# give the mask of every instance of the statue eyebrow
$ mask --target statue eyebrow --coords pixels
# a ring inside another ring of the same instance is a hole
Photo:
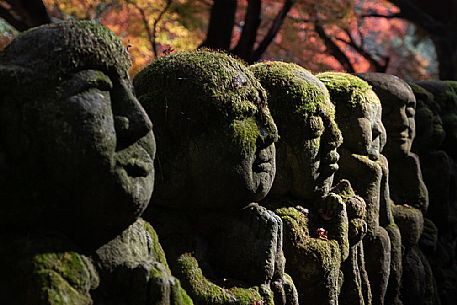
[[[88,69],[86,70],[81,70],[72,74],[69,78],[62,83],[61,86],[65,87],[64,93],[64,97],[66,98],[71,96],[77,94],[94,87],[104,91],[110,91],[113,87],[113,83],[110,77],[105,73],[99,70],[94,70]]]

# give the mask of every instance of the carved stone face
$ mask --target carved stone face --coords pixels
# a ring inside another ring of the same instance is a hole
[[[412,147],[417,151],[426,152],[424,153],[430,152],[430,150],[438,149],[444,140],[445,134],[442,121],[434,104],[433,95],[415,83],[411,83],[410,85],[415,95],[416,99],[416,136]]]
[[[140,73],[135,79],[135,87],[141,102],[154,123],[157,140],[159,144],[158,154],[161,165],[158,173],[159,179],[152,200],[157,205],[178,208],[187,207],[220,210],[238,208],[262,199],[270,189],[276,172],[274,143],[277,139],[277,130],[265,102],[265,92],[249,70],[234,59],[224,54],[205,51],[176,53],[159,59]]]
[[[386,150],[406,154],[410,152],[412,143],[415,136],[415,110],[416,104],[414,98],[406,98],[402,99],[398,98],[386,98],[382,100],[383,108],[383,121],[385,124],[388,136],[388,140],[386,146]]]
[[[276,127],[267,109],[259,109],[251,102],[248,110],[242,110],[234,116],[231,122],[221,121],[214,124],[210,132],[192,139],[190,149],[190,162],[194,196],[198,202],[212,202],[220,204],[230,198],[224,205],[225,208],[238,207],[243,206],[252,201],[259,201],[265,197],[272,185],[276,170],[276,156],[274,143],[277,139],[277,132]]]
[[[438,113],[442,121],[442,125],[445,132],[445,137],[441,147],[450,155],[455,158],[457,158],[457,156],[455,148],[457,144],[457,81],[448,81],[429,80],[425,81],[420,81],[416,83],[433,95],[433,101],[430,105],[434,112]]]
[[[119,67],[100,51],[86,54],[77,42],[89,38],[88,44],[100,50],[118,46],[117,53],[108,55],[122,59],[125,55],[121,44],[108,30],[96,25],[84,22],[69,22],[56,25],[40,27],[19,37],[17,42],[13,42],[2,63],[2,70],[21,62],[21,55],[14,55],[19,49],[27,60],[24,68],[17,71],[29,87],[23,93],[18,87],[14,93],[6,90],[9,97],[1,107],[1,136],[7,151],[12,183],[18,195],[21,206],[28,205],[36,214],[31,216],[49,226],[61,226],[68,234],[80,237],[90,243],[98,243],[100,238],[108,238],[124,229],[138,217],[147,206],[153,189],[154,179],[153,161],[155,152],[155,143],[148,117],[134,96],[126,71],[129,62],[119,62]],[[61,54],[58,48],[35,50],[30,53],[49,54],[57,62],[63,62],[73,55],[73,66],[57,67],[43,67],[46,62],[33,66],[42,56],[36,58],[21,46],[34,39],[50,40],[55,45],[64,44],[67,53]],[[40,73],[57,69],[55,74]],[[108,36],[98,36],[98,31]]]
[[[416,103],[414,94],[408,84],[399,78],[393,75],[378,73],[367,73],[358,75],[363,79],[367,81],[371,86],[380,99],[382,106],[382,118],[387,134],[387,142],[383,152],[390,157],[406,155],[410,153],[413,140],[415,136],[415,113]]]
[[[318,74],[318,77],[327,87],[330,93],[331,100],[336,106],[336,120],[343,134],[343,142],[342,146],[352,153],[369,157],[373,160],[377,160],[386,142],[386,132],[382,123],[382,111],[380,102],[377,96],[371,89],[368,84],[355,76],[346,73],[332,72]]]
[[[349,125],[352,126],[352,134],[348,135],[345,139],[343,132],[343,137],[345,140],[343,145],[349,147],[352,152],[362,155],[369,156],[371,160],[377,160],[386,142],[386,131],[381,119],[382,115],[381,103],[372,101],[378,101],[378,100],[374,92],[370,90],[367,93],[371,102],[367,102],[361,110],[362,114],[361,116],[350,119]],[[352,140],[355,140],[355,143],[351,143]],[[350,120],[354,121],[352,124]],[[349,140],[346,142],[346,138]]]
[[[273,185],[272,193],[273,197],[291,196],[297,199],[308,200],[327,193],[333,181],[334,174],[338,167],[339,154],[335,151],[341,143],[341,134],[334,120],[334,106],[330,102],[328,93],[324,85],[308,71],[297,65],[280,62],[268,62],[252,66],[251,69],[268,92],[268,103],[278,127],[279,133],[281,138],[277,145],[278,153],[278,165],[277,176]]]

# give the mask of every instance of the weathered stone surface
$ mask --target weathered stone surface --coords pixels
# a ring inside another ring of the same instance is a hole
[[[293,285],[284,274],[284,260],[281,248],[282,240],[282,220],[272,212],[252,202],[261,200],[270,189],[275,173],[275,152],[274,143],[278,137],[276,127],[266,105],[266,95],[264,90],[248,69],[241,63],[227,55],[203,50],[178,53],[163,57],[151,64],[135,78],[134,85],[140,100],[154,123],[159,148],[157,154],[158,181],[147,217],[157,230],[172,269],[197,304],[297,304]]]
[[[152,304],[193,304],[171,275],[162,250],[152,227],[139,218],[149,202],[154,182],[154,167],[155,143],[150,121],[133,94],[127,73],[130,63],[125,49],[118,38],[106,28],[91,22],[68,21],[34,28],[18,36],[0,55],[1,94],[0,107],[1,177],[0,234],[2,242],[0,253],[0,298],[2,304],[75,304]]]
[[[270,193],[265,200],[266,205],[274,209],[281,218],[284,226],[284,240],[283,244],[286,261],[286,272],[291,275],[297,288],[300,303],[337,304],[341,285],[340,267],[343,260],[347,258],[349,249],[348,232],[348,221],[345,202],[341,196],[330,192],[334,173],[337,168],[338,155],[335,150],[341,144],[341,134],[334,121],[334,106],[330,103],[328,93],[323,84],[308,71],[297,65],[278,62],[265,62],[250,67],[267,91],[269,106],[278,128],[281,138],[277,145],[277,174]]]
[[[383,109],[382,120],[387,130],[387,141],[384,151],[389,161],[389,180],[390,194],[394,203],[393,208],[394,218],[400,229],[403,248],[403,271],[401,293],[403,304],[434,304],[436,300],[436,292],[430,266],[418,246],[418,242],[423,230],[423,215],[428,207],[428,193],[423,181],[418,157],[410,151],[416,133],[415,122],[416,101],[413,92],[407,83],[395,76],[381,73],[367,73],[359,75],[371,85],[381,101]]]
[[[370,283],[372,300],[365,299],[365,303],[382,304],[400,304],[398,287],[401,275],[401,252],[400,233],[394,223],[390,207],[390,202],[387,161],[381,153],[386,141],[386,133],[381,120],[381,103],[369,84],[357,77],[346,73],[327,72],[318,75],[329,90],[332,101],[336,108],[336,120],[343,133],[343,143],[339,150],[341,156],[340,169],[336,174],[337,178],[343,178],[351,181],[354,191],[364,199],[366,204],[366,217],[367,233],[363,240],[363,249],[366,270]]]
[[[416,121],[417,135],[412,150],[420,156],[422,174],[429,193],[430,204],[426,215],[433,223],[425,221],[424,232],[421,237],[420,245],[430,263],[437,282],[438,291],[442,304],[454,304],[457,300],[455,286],[457,269],[454,265],[456,249],[456,233],[455,215],[457,215],[455,191],[457,186],[456,179],[455,163],[445,150],[449,150],[450,137],[444,146],[443,143],[447,133],[444,129],[441,116],[445,117],[447,122],[447,131],[452,132],[452,117],[457,109],[454,104],[457,97],[450,93],[452,90],[451,85],[456,82],[427,81],[410,84],[416,97],[417,102]],[[441,100],[435,102],[435,97]],[[424,87],[430,89],[425,91]],[[446,109],[442,112],[442,107]]]

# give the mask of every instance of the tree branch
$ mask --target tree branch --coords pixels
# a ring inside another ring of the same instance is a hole
[[[326,34],[325,29],[318,23],[320,22],[315,22],[314,24],[315,30],[316,32],[319,36],[324,42],[330,54],[335,57],[348,73],[354,73],[355,71],[349,59],[346,55],[332,39]]]
[[[127,3],[131,5],[136,8],[139,13],[140,13],[143,24],[147,33],[149,43],[152,50],[155,58],[159,57],[158,56],[156,40],[157,27],[160,21],[168,10],[172,3],[172,0],[167,0],[167,1],[163,9],[159,13],[158,17],[154,19],[152,29],[149,23],[149,20],[144,9],[139,6],[135,1],[131,0],[127,0]]]
[[[424,28],[427,32],[432,33],[442,33],[446,31],[446,27],[444,23],[440,22],[434,18],[430,15],[426,13],[418,7],[411,1],[407,0],[387,0],[390,2],[400,8],[402,18],[406,19]],[[435,4],[439,6],[439,3]]]
[[[50,16],[47,12],[46,8],[41,0],[6,0],[5,3],[10,6],[9,10],[5,8],[5,5],[2,5],[0,9],[0,15],[10,24],[20,31],[28,30],[26,29],[37,26],[51,22]]]
[[[260,59],[260,58],[272,41],[277,34],[283,23],[289,11],[295,3],[295,0],[285,0],[283,7],[281,9],[276,16],[269,30],[258,46],[254,51],[251,60],[248,62],[254,62]]]
[[[210,17],[206,39],[202,43],[199,47],[206,47],[216,49],[229,50],[235,19],[236,10],[237,6],[237,0],[214,0],[214,3],[211,9]]]
[[[248,61],[250,60],[252,51],[257,37],[257,31],[261,21],[260,14],[261,16],[261,0],[249,0],[248,5],[246,11],[244,25],[242,31],[241,36],[237,45],[232,51],[232,53]]]
[[[403,15],[400,13],[393,14],[389,15],[380,14],[376,13],[371,13],[367,14],[363,14],[359,16],[362,18],[383,18],[390,19],[399,18],[403,18]]]
[[[345,31],[349,38],[349,41],[337,38],[338,40],[343,42],[349,46],[357,52],[363,57],[374,67],[376,72],[386,72],[389,60],[386,58],[380,55],[378,55],[379,57],[384,59],[384,63],[382,63],[376,60],[371,53],[369,53],[365,48],[364,50],[363,45],[361,45],[357,44],[353,38],[350,32],[346,30],[347,31]]]

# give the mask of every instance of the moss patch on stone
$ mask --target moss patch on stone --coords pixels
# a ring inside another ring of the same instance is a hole
[[[0,85],[0,91],[12,89],[1,85],[11,86],[12,82],[25,87],[27,92],[31,92],[30,83],[44,82],[40,84],[49,87],[54,82],[61,81],[67,74],[84,69],[90,69],[99,70],[125,77],[131,64],[127,51],[115,34],[100,24],[89,21],[70,21],[49,24],[27,30],[14,39],[3,51],[0,55],[0,75],[7,80]]]
[[[190,137],[190,133],[197,135],[209,130],[217,128],[213,125],[225,122],[236,130],[236,120],[241,121],[246,118],[258,118],[267,130],[266,134],[276,133],[276,127],[266,106],[266,92],[252,74],[241,62],[226,54],[204,50],[197,50],[177,53],[160,58],[147,67],[137,75],[134,81],[137,96],[156,126],[157,138],[163,139],[162,132],[167,133],[167,138],[174,137],[186,142]],[[252,140],[254,134],[248,133],[246,138],[236,140],[249,147],[253,145]]]
[[[260,287],[242,288],[244,287],[223,288],[211,282],[202,274],[202,270],[199,268],[197,260],[190,254],[182,254],[178,260],[178,277],[181,278],[183,286],[190,294],[195,303],[201,305],[232,305],[250,305],[258,303],[265,304],[272,304],[272,298],[270,294],[265,295]]]
[[[345,104],[351,108],[362,107],[367,103],[380,103],[379,99],[371,98],[373,99],[368,98],[371,87],[368,83],[356,76],[347,73],[337,72],[326,72],[316,75],[326,86],[330,94],[332,102],[336,105],[341,107]]]
[[[317,122],[315,117],[320,116],[333,120],[335,114],[333,106],[329,102],[329,95],[324,85],[314,76],[308,71],[302,67],[295,64],[276,61],[264,62],[251,66],[250,69],[259,80],[263,87],[267,90],[269,107],[278,126],[280,134],[285,141],[291,140],[296,142],[320,136],[325,128],[323,124],[312,124]],[[296,128],[301,125],[304,128]]]

